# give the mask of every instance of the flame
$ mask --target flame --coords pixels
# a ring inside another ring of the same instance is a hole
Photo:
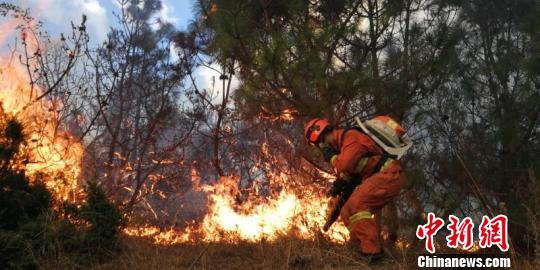
[[[123,230],[126,234],[153,238],[156,243],[163,244],[208,242],[267,241],[274,241],[284,236],[292,236],[304,239],[315,239],[319,235],[326,218],[327,199],[318,187],[295,185],[291,176],[283,172],[268,174],[268,187],[261,182],[255,182],[251,192],[246,199],[239,200],[238,195],[242,194],[236,177],[222,177],[216,184],[206,185],[201,183],[199,173],[192,169],[193,190],[205,193],[208,199],[207,212],[200,222],[191,222],[184,229],[175,228],[163,229],[150,225],[138,226],[134,225]],[[21,162],[14,165],[19,169],[24,169],[32,182],[42,179],[58,201],[74,198],[78,188],[77,181],[81,173],[81,162],[84,148],[81,143],[68,133],[59,130],[59,112],[62,108],[62,104],[46,98],[36,101],[36,98],[45,92],[37,85],[32,86],[25,67],[11,63],[7,57],[0,57],[0,105],[3,112],[13,116],[23,124],[28,143],[21,149],[22,155],[28,159],[29,163]],[[341,243],[347,240],[348,230],[338,221],[324,236],[331,241]],[[295,110],[285,109],[274,120],[292,121]],[[24,38],[31,52],[45,49],[36,47],[37,42],[25,33]],[[271,157],[272,148],[266,143],[260,151]],[[0,25],[0,29],[13,29],[14,22]],[[270,194],[266,196],[258,196],[263,191]],[[160,175],[153,175],[156,181],[160,179]],[[4,39],[6,34],[0,34],[0,39]],[[116,154],[120,160],[123,156]]]
[[[293,114],[297,113],[297,111],[289,109],[286,109],[281,112],[280,119],[284,121],[293,121],[294,119],[294,118]]]
[[[279,121],[286,122],[290,122],[294,120],[294,115],[299,113],[298,112],[298,111],[294,109],[291,109],[287,108],[283,110],[278,114],[274,114],[268,109],[264,106],[261,107],[262,112],[259,114],[259,118],[269,120],[273,122]]]
[[[192,221],[183,228],[174,227],[165,229],[150,225],[132,225],[123,231],[129,235],[146,237],[152,239],[155,243],[167,245],[181,243],[214,242],[232,242],[245,241],[249,242],[270,241],[275,241],[286,236],[290,236],[307,240],[314,240],[318,235],[336,243],[345,243],[348,239],[348,229],[340,222],[336,222],[324,235],[321,230],[326,220],[329,200],[320,186],[312,183],[302,184],[289,169],[287,160],[266,141],[260,145],[260,154],[265,158],[261,158],[250,168],[254,172],[265,172],[263,179],[254,179],[250,187],[242,188],[240,184],[240,178],[234,176],[222,177],[212,185],[204,184],[198,171],[195,167],[191,167],[192,190],[206,194],[207,202],[205,215],[198,222]],[[323,179],[333,179],[327,174],[323,175],[319,172]],[[294,113],[291,109],[285,113]],[[290,139],[288,143],[292,146]]]
[[[293,236],[303,239],[314,239],[324,224],[326,216],[327,201],[321,194],[308,192],[302,197],[291,190],[284,189],[273,199],[264,199],[250,198],[243,203],[239,205],[236,197],[238,182],[234,177],[222,177],[218,183],[211,186],[206,184],[200,189],[207,194],[209,198],[208,212],[200,223],[192,223],[182,230],[173,228],[164,230],[154,226],[133,226],[123,230],[127,235],[149,237],[159,244],[168,244],[206,242],[229,242],[246,241],[250,242],[267,241],[272,242],[284,236]],[[326,235],[328,240],[338,243],[343,243],[347,240],[348,230],[340,223],[336,222]],[[277,175],[276,178],[284,179],[285,175]]]
[[[396,248],[400,249],[401,250],[408,249],[411,245],[411,243],[410,243],[404,239],[397,239],[394,244]]]
[[[43,180],[56,200],[67,200],[76,196],[77,180],[81,172],[81,162],[83,151],[81,143],[68,133],[59,129],[58,113],[62,105],[47,98],[38,101],[34,100],[44,92],[37,84],[32,87],[26,69],[16,61],[11,61],[9,56],[0,56],[0,109],[3,113],[15,117],[24,127],[23,131],[26,136],[26,144],[22,145],[19,156],[26,160],[17,162],[12,166],[16,169],[24,169],[30,181]],[[3,34],[0,38],[0,42],[4,41],[9,34],[15,31],[13,26],[18,24],[12,19],[0,25]],[[25,34],[23,29],[22,36],[30,51],[38,51],[37,42],[33,36]]]

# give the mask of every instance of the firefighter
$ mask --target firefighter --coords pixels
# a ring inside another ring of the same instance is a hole
[[[376,142],[360,129],[348,129],[334,128],[327,120],[317,118],[308,122],[305,128],[305,136],[309,143],[320,148],[325,160],[330,162],[339,176],[332,186],[330,195],[334,195],[344,188],[352,188],[352,193],[341,209],[340,218],[349,230],[351,242],[358,247],[361,254],[367,256],[371,262],[382,257],[383,253],[381,246],[379,221],[381,209],[394,198],[398,195],[405,182],[405,177],[399,162],[387,154]],[[374,123],[388,126],[399,136],[406,132],[394,120],[385,116],[373,118]],[[359,183],[351,185],[355,182]]]

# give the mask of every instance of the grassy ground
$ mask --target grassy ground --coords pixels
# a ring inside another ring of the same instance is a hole
[[[140,238],[126,237],[122,239],[123,251],[113,255],[111,259],[101,263],[93,265],[90,269],[127,269],[131,270],[140,269],[416,269],[416,253],[411,250],[405,251],[386,247],[388,257],[378,265],[368,265],[357,256],[351,249],[344,245],[338,245],[315,241],[307,241],[295,239],[285,239],[272,243],[211,244],[159,246]],[[58,255],[56,259],[42,261],[42,269],[84,269],[85,267],[78,266]],[[514,269],[537,269],[526,260],[520,259],[516,264],[513,260]]]

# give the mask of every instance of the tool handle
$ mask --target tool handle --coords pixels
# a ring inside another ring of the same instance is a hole
[[[332,225],[339,217],[341,210],[341,209],[346,201],[346,198],[344,201],[343,195],[339,197],[338,201],[334,207],[329,215],[325,224],[323,227],[323,231],[326,232],[327,232]]]

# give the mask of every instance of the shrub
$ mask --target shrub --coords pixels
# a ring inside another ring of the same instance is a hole
[[[24,173],[18,173],[10,171],[6,171],[0,174],[0,229],[13,230],[18,230],[21,224],[34,220],[44,211],[50,208],[51,202],[51,197],[44,185],[40,184],[29,185]]]
[[[2,243],[0,246],[0,269],[37,269],[37,263],[34,257],[32,252],[32,248],[29,242],[22,236],[16,233],[9,231],[4,230],[0,230],[0,243]]]
[[[24,136],[21,125],[14,120],[3,121],[4,117],[0,114],[0,128],[3,127],[3,132],[0,132],[0,244],[0,269],[32,269],[37,268],[36,257],[52,257],[56,254],[67,254],[76,261],[85,264],[101,258],[103,254],[110,254],[116,247],[122,219],[118,209],[108,200],[103,191],[97,184],[90,182],[86,190],[88,196],[86,202],[79,206],[66,203],[60,208],[65,215],[60,217],[60,212],[53,209],[51,195],[44,185],[38,181],[30,185],[23,170],[15,170],[11,167],[14,163],[18,153],[20,144],[24,142]],[[76,224],[85,224],[78,227],[69,221],[74,220]]]
[[[98,259],[109,254],[117,248],[118,237],[122,223],[122,217],[116,206],[108,200],[102,188],[95,183],[92,182],[87,185],[87,201],[80,209],[76,215],[79,219],[84,220],[89,226],[81,232],[77,250],[81,255],[80,259],[85,260],[85,256],[90,256]]]

